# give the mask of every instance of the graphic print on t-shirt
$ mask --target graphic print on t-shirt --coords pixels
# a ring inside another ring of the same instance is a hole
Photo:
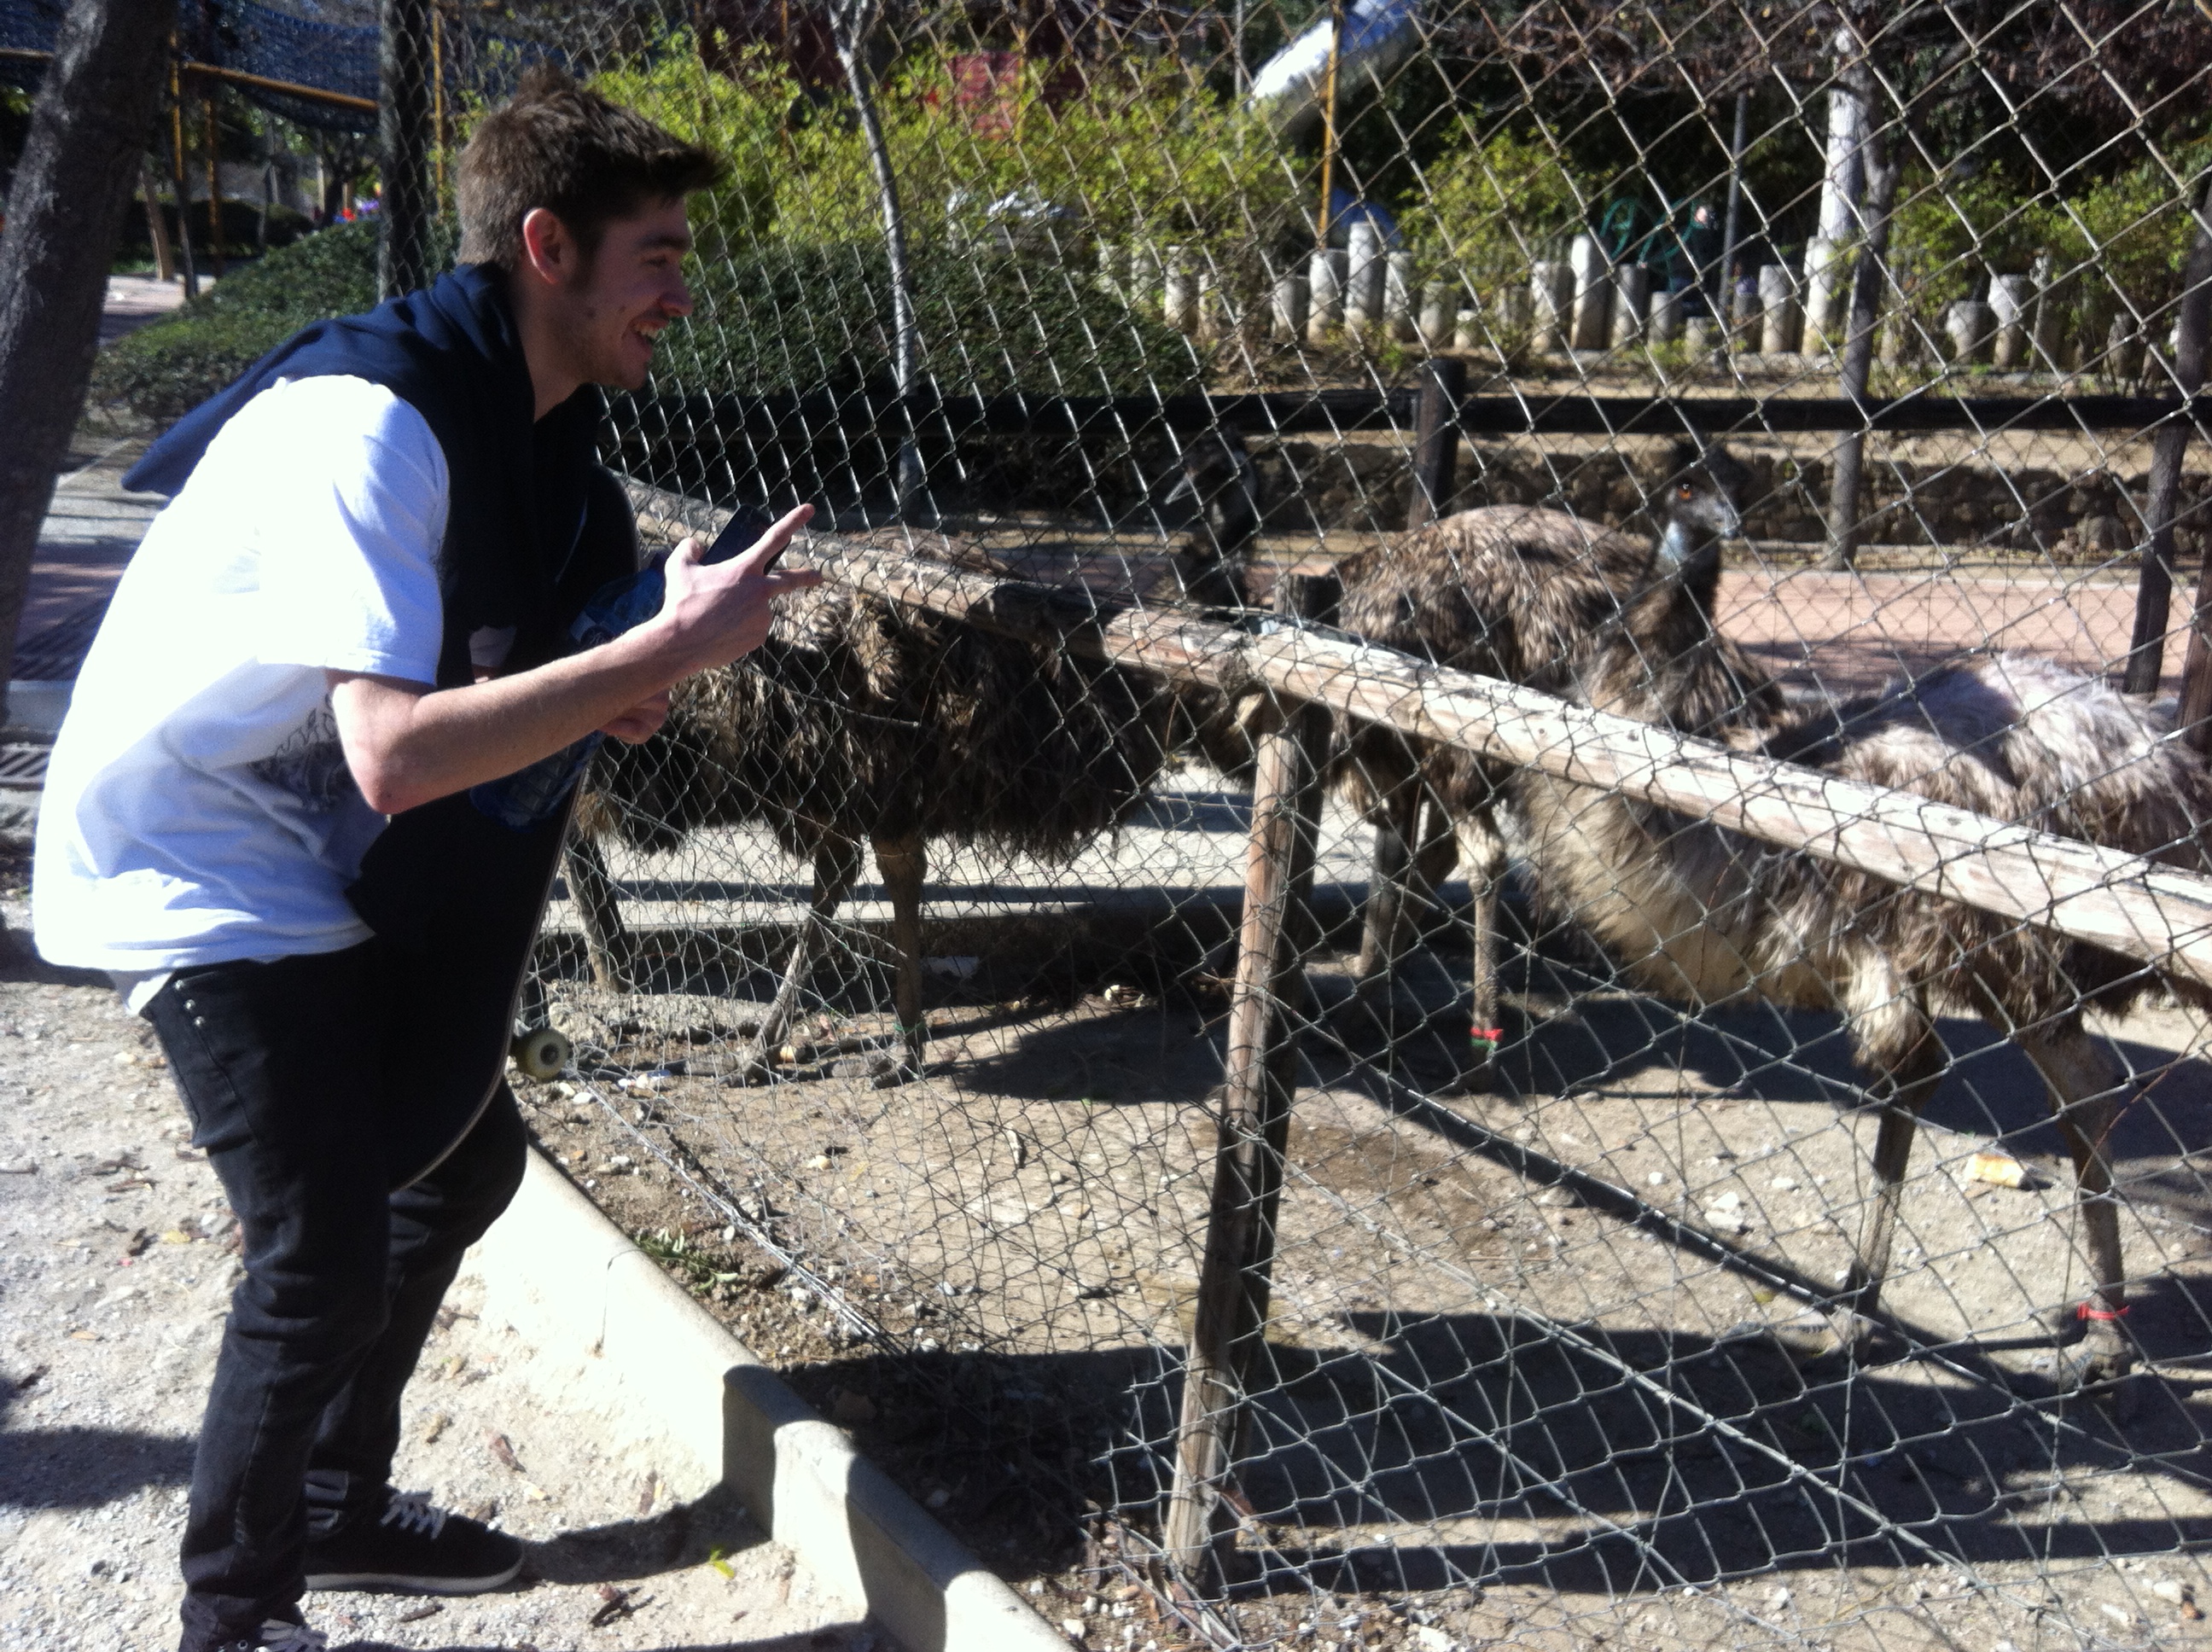
[[[333,710],[327,699],[281,742],[272,753],[249,767],[255,778],[294,797],[306,812],[325,814],[357,794],[357,787],[344,757]]]

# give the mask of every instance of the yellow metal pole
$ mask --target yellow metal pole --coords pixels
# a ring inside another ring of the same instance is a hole
[[[1337,119],[1339,65],[1345,19],[1344,0],[1331,0],[1332,28],[1323,96],[1323,143],[1319,205],[1317,214],[1317,241],[1324,250],[1328,246],[1332,218],[1333,175],[1338,143]]]

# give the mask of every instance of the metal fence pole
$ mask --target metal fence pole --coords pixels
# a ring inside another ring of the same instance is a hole
[[[379,62],[380,101],[378,130],[382,219],[378,270],[380,295],[388,298],[426,285],[429,278],[429,230],[435,205],[429,179],[432,56],[428,0],[381,0]]]
[[[1440,356],[1425,363],[1417,405],[1413,493],[1408,507],[1407,528],[1419,528],[1445,514],[1454,484],[1459,432],[1456,412],[1465,392],[1467,369],[1463,360]]]
[[[1164,1533],[1164,1548],[1181,1576],[1195,1582],[1225,1551],[1234,1532],[1224,1521],[1222,1492],[1236,1460],[1252,1364],[1263,1336],[1269,1303],[1276,1219],[1293,1088],[1297,1029],[1310,1008],[1302,959],[1312,939],[1309,915],[1321,802],[1321,770],[1331,726],[1327,708],[1310,703],[1278,710],[1260,745],[1213,1183],[1179,1424],[1176,1475]],[[1285,574],[1276,589],[1277,612],[1315,617],[1328,605],[1329,581]]]
[[[2160,428],[2154,437],[2147,505],[2150,533],[2141,568],[2135,622],[2124,687],[2130,694],[2155,694],[2161,674],[2172,590],[2174,529],[2184,458],[2193,428],[2193,420],[2181,416]],[[2185,398],[2196,394],[2203,382],[2209,331],[2212,331],[2212,186],[2208,186],[2192,248],[2185,264],[2173,374],[2177,393]],[[2198,605],[2201,626],[2203,599],[2200,592]]]

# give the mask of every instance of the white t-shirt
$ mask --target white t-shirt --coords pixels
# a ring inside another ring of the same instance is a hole
[[[250,401],[217,434],[182,491],[156,519],[123,577],[83,668],[49,764],[36,837],[32,909],[38,949],[49,961],[143,978],[198,964],[339,951],[370,934],[343,895],[386,819],[362,800],[340,750],[325,670],[434,682],[442,638],[436,559],[445,531],[449,483],[444,456],[422,416],[386,389],[356,378],[322,377],[279,383]]]

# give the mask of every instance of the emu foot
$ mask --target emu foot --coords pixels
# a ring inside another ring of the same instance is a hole
[[[889,1089],[920,1079],[924,1074],[923,1064],[913,1052],[900,1050],[880,1050],[833,1063],[829,1070],[830,1078],[844,1081],[863,1083],[871,1089]]]
[[[778,1076],[773,1049],[757,1042],[746,1050],[723,1081],[726,1085],[734,1087],[757,1087],[775,1082]]]
[[[1844,1364],[1862,1367],[1890,1363],[1902,1357],[1903,1348],[1891,1329],[1847,1308],[1826,1313],[1811,1313],[1774,1327],[1774,1338],[1793,1363],[1802,1367],[1823,1364]]]
[[[2080,1394],[2113,1389],[2132,1373],[2139,1362],[2139,1350],[2120,1319],[2090,1317],[2097,1304],[2077,1302],[2041,1316],[2053,1332],[2057,1348],[2054,1371],[2061,1392]]]

